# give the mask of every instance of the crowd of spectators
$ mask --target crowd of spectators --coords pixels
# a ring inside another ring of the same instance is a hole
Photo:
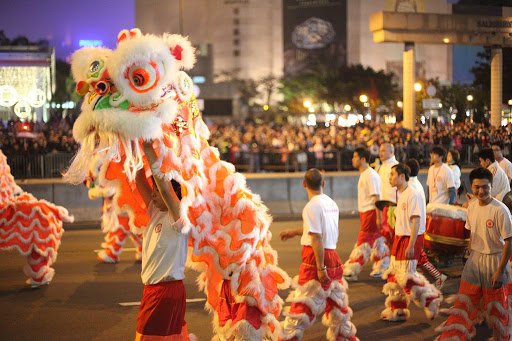
[[[51,153],[73,153],[78,149],[78,145],[72,135],[72,128],[74,121],[68,116],[65,118],[54,118],[47,123],[39,122],[24,123],[18,120],[0,121],[0,148],[7,156],[16,155],[20,156],[39,155],[43,155]]]
[[[431,148],[435,145],[440,145],[448,149],[455,149],[459,151],[463,160],[470,161],[472,156],[476,155],[481,148],[490,147],[490,143],[496,140],[504,142],[506,148],[504,154],[509,156],[511,151],[510,147],[512,130],[512,123],[505,127],[495,128],[467,121],[451,125],[435,125],[430,128],[424,125],[419,125],[414,133],[402,127],[401,123],[393,124],[360,123],[353,127],[340,127],[335,125],[315,127],[302,125],[288,124],[256,123],[252,121],[209,124],[211,133],[210,144],[218,148],[223,158],[235,164],[247,162],[247,155],[256,154],[278,154],[282,162],[286,162],[288,158],[293,156],[292,162],[301,163],[307,157],[319,160],[325,159],[326,154],[332,155],[334,151],[349,155],[348,160],[349,166],[352,151],[359,146],[367,147],[375,158],[378,154],[379,145],[384,142],[394,143],[396,156],[399,161],[404,161],[408,158],[416,158],[424,165],[428,164],[428,159]],[[248,161],[254,161],[253,157]]]
[[[334,169],[351,169],[350,160],[354,149],[360,146],[368,147],[372,156],[377,157],[380,143],[389,142],[394,143],[396,156],[399,161],[404,161],[408,158],[416,158],[423,165],[428,165],[430,149],[435,145],[440,145],[448,149],[455,149],[459,151],[462,161],[470,163],[478,160],[474,158],[481,148],[489,147],[491,142],[498,140],[505,144],[504,155],[510,157],[511,145],[512,123],[505,127],[495,128],[467,121],[451,125],[435,125],[431,127],[418,125],[414,133],[402,127],[401,123],[391,124],[369,122],[360,123],[353,127],[341,127],[333,124],[327,127],[323,124],[314,127],[301,124],[258,122],[248,120],[242,121],[209,124],[210,132],[210,144],[218,148],[222,158],[236,165],[244,166],[249,171],[261,171],[264,164],[276,164],[275,171],[286,164],[286,170],[302,170],[312,166],[322,167],[328,162],[338,162]],[[5,154],[23,156],[61,153],[74,154],[79,147],[72,135],[73,118],[68,117],[61,119],[56,117],[47,123],[39,122],[30,123],[29,129],[24,129],[24,123],[17,121],[0,122],[0,147]]]

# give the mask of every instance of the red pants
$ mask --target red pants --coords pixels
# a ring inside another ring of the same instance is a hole
[[[185,321],[186,297],[185,288],[181,280],[165,282],[149,285],[145,285],[137,319],[137,329],[136,340],[187,340],[189,335],[182,336],[182,329],[186,329]]]
[[[220,295],[220,303],[218,309],[219,324],[221,327],[225,326],[228,321],[231,320],[233,325],[242,320],[248,321],[255,329],[259,329],[262,323],[261,320],[261,312],[257,307],[248,305],[246,302],[241,303],[237,303],[231,291],[231,280],[224,280],[222,284]]]
[[[381,231],[379,231],[376,221],[377,213],[376,209],[368,211],[359,213],[360,219],[360,230],[358,234],[357,245],[358,246],[364,243],[368,243],[372,247],[374,243],[377,238],[381,237]]]
[[[393,239],[393,243],[391,249],[391,256],[395,256],[395,260],[406,260],[405,253],[410,240],[410,236],[401,236],[395,235]],[[424,240],[424,235],[418,235],[414,246],[414,255],[413,260],[419,260],[422,256]]]

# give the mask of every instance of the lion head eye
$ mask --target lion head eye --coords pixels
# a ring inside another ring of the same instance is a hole
[[[90,65],[88,71],[88,78],[93,79],[98,79],[102,70],[104,67],[104,62],[101,60],[94,60]]]
[[[146,63],[136,64],[132,65],[126,72],[125,77],[129,82],[130,87],[136,92],[143,93],[149,91],[155,87],[158,83],[160,76],[158,65],[153,62]]]

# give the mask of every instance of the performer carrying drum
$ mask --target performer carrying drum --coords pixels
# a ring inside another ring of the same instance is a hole
[[[344,278],[350,281],[356,281],[363,266],[368,262],[370,257],[373,262],[373,268],[370,275],[374,277],[381,277],[383,272],[389,267],[389,249],[384,238],[381,234],[381,220],[377,213],[378,211],[374,203],[379,200],[381,192],[379,176],[376,171],[369,166],[370,154],[367,149],[361,147],[354,150],[352,161],[353,167],[358,169],[360,174],[358,185],[358,208],[360,219],[360,229],[356,244],[344,266]]]

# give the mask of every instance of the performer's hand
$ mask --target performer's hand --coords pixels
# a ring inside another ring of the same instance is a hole
[[[497,271],[495,272],[494,272],[492,276],[491,281],[492,288],[496,289],[502,287],[503,285],[503,273]]]
[[[378,229],[378,231],[382,231],[382,223],[381,219],[377,219],[376,221],[376,225]]]
[[[409,259],[414,259],[414,247],[412,245],[408,245],[408,247],[406,249],[405,254],[405,258],[411,260]]]
[[[330,279],[327,273],[327,270],[323,269],[325,270],[318,270],[317,272],[318,278],[321,284],[326,284],[330,282]]]
[[[289,239],[294,237],[295,235],[292,230],[285,230],[280,233],[280,237],[282,241],[285,241]]]

